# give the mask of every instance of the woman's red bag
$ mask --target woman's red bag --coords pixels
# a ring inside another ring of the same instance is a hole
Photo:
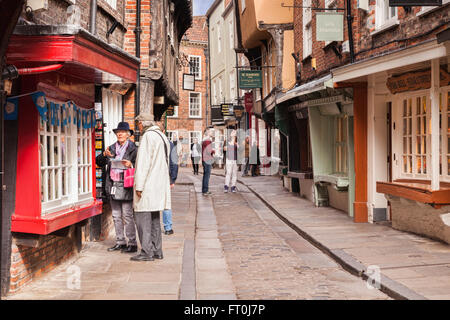
[[[130,168],[124,171],[124,188],[132,188],[134,184],[134,180],[135,168]]]

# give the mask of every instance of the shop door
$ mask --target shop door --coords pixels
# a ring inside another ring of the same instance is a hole
[[[115,92],[103,88],[102,93],[103,116],[104,128],[104,144],[105,148],[106,148],[116,142],[116,137],[113,131],[123,119],[123,100],[121,95]]]
[[[387,105],[387,157],[387,171],[388,182],[392,182],[392,166],[393,162],[392,155],[392,135],[393,137],[392,129],[393,131],[392,124],[392,102],[388,102]]]

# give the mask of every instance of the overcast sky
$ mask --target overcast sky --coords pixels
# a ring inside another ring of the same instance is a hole
[[[193,15],[196,16],[201,15],[205,15],[207,11],[210,7],[214,0],[193,0]]]

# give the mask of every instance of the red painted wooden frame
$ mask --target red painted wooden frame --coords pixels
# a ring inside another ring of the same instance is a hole
[[[102,202],[95,199],[96,195],[95,180],[95,133],[92,129],[92,153],[91,160],[93,165],[91,174],[92,182],[92,195],[94,200],[89,203],[42,216],[40,181],[39,146],[39,114],[30,97],[25,96],[19,99],[19,118],[18,143],[16,181],[16,200],[15,211],[12,217],[11,231],[45,235],[74,224],[91,217],[102,213]],[[22,79],[22,92],[32,92],[36,90],[43,90],[48,97],[64,101],[69,100],[75,100],[83,102],[83,106],[92,107],[94,102],[93,97],[77,95],[76,99],[68,92],[47,84],[53,77],[49,74],[32,76]],[[53,76],[55,82],[57,77]],[[44,79],[46,83],[42,83]]]
[[[96,43],[84,38],[80,35],[63,36],[63,35],[24,36],[15,35],[11,37],[7,53],[7,62],[18,67],[32,67],[57,62],[65,63],[65,73],[71,68],[71,73],[84,78],[86,81],[94,83],[102,83],[102,77],[106,74],[111,74],[123,80],[122,82],[135,83],[137,78],[137,71],[139,64],[123,56],[110,52]]]

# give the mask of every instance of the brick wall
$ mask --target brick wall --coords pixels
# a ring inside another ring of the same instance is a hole
[[[356,61],[387,53],[416,44],[435,37],[437,33],[445,28],[444,24],[450,20],[450,5],[421,16],[417,16],[421,8],[413,7],[410,13],[405,12],[403,7],[398,8],[399,25],[375,35],[370,35],[375,29],[375,0],[369,2],[370,7],[368,12],[357,8],[357,0],[352,0],[353,29],[354,47]],[[333,51],[331,46],[326,47],[324,41],[316,42],[316,11],[312,11],[312,36],[313,40],[312,57],[316,59],[317,69],[313,70],[310,58],[303,60],[303,36],[302,9],[294,8],[294,30],[295,52],[299,54],[301,62],[301,82],[305,83],[326,74],[332,69],[350,62],[350,53],[344,53],[340,59]],[[348,40],[347,23],[344,14],[344,41]],[[337,0],[337,6],[341,8],[345,7],[345,0]],[[325,0],[315,1],[320,7],[325,7]],[[303,5],[303,0],[295,0],[295,6]],[[338,42],[337,47],[340,51],[342,43]]]
[[[189,131],[199,131],[203,132],[206,128],[207,94],[207,77],[209,77],[208,67],[206,63],[205,48],[207,48],[208,34],[208,30],[206,24],[206,17],[202,16],[198,16],[193,18],[193,26],[184,34],[180,47],[180,55],[183,65],[181,71],[179,71],[179,86],[180,90],[179,95],[178,117],[174,118],[169,117],[167,120],[167,130],[179,130],[179,135],[186,139],[183,145],[183,151],[188,153],[190,148],[188,144],[189,135]],[[201,118],[189,118],[189,95],[190,91],[182,90],[183,86],[183,73],[189,73],[188,59],[190,55],[201,56],[201,66],[202,76],[201,81],[195,80],[195,92],[201,93],[202,114]]]
[[[97,22],[96,26],[97,36],[106,42],[114,44],[120,47],[123,47],[127,25],[125,21],[124,8],[124,0],[117,0],[117,6],[115,11],[105,0],[97,0]],[[61,0],[48,0],[48,10],[39,10],[33,14],[33,20],[36,24],[51,25],[66,25],[70,22],[71,9],[69,9],[72,5],[69,1]],[[90,29],[89,23],[90,19],[90,0],[77,0],[75,6],[79,9],[80,15],[79,26],[87,30]],[[115,21],[119,21],[119,25],[115,30],[108,38],[106,36],[107,32]],[[23,18],[27,19],[25,11],[21,14]]]

